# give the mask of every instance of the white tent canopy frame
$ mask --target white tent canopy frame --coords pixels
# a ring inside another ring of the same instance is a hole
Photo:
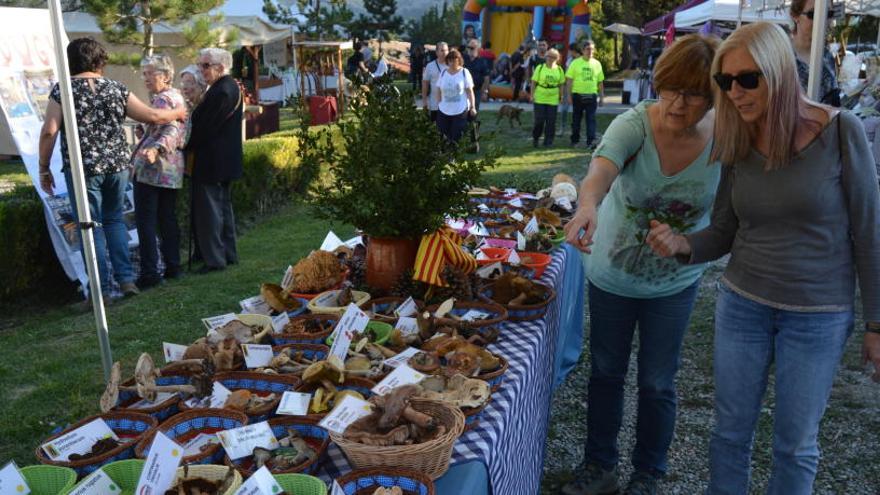
[[[781,24],[789,22],[790,18],[786,12],[774,9],[765,10],[761,9],[747,8],[740,9],[742,3],[738,0],[709,0],[691,8],[675,13],[674,22],[676,29],[694,29],[709,21],[721,21],[736,22],[740,20],[744,22],[751,22],[766,21]]]

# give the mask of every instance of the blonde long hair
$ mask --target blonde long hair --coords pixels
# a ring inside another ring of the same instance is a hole
[[[789,38],[781,27],[767,22],[760,22],[740,27],[720,46],[712,65],[712,75],[721,72],[723,57],[734,49],[744,49],[750,54],[761,73],[768,88],[766,118],[766,131],[772,131],[774,138],[770,144],[765,170],[781,168],[789,164],[795,152],[795,140],[800,126],[815,124],[807,116],[807,101],[800,86],[794,53]],[[713,89],[716,113],[713,159],[720,160],[723,164],[730,165],[745,158],[749,153],[754,139],[755,125],[744,122],[731,100],[716,84]]]

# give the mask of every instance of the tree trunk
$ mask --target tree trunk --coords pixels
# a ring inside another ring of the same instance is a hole
[[[153,23],[154,19],[152,18],[150,2],[148,1],[141,2],[142,9],[144,36],[144,44],[142,53],[145,58],[153,55],[154,43]]]

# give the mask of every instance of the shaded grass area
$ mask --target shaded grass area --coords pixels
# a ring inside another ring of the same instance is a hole
[[[0,161],[0,194],[15,187],[23,187],[32,186],[32,183],[23,163],[20,160],[14,159]]]

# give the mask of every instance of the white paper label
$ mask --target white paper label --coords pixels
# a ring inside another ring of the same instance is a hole
[[[407,317],[412,315],[416,313],[418,309],[416,303],[412,297],[408,297],[405,301],[398,306],[394,311],[394,314],[399,317]]]
[[[319,426],[333,433],[342,434],[349,425],[358,419],[367,415],[372,411],[372,406],[369,402],[362,400],[350,395],[346,395],[340,403],[336,405],[332,411],[319,422]]]
[[[258,368],[268,366],[274,356],[271,345],[251,344],[242,344],[242,352],[245,359],[245,363],[248,368]]]
[[[570,200],[567,196],[563,196],[555,199],[555,204],[567,211],[570,211],[574,208]]]
[[[518,191],[517,190],[516,188],[506,188],[505,190],[505,194],[509,196],[516,195]]]
[[[510,215],[510,219],[511,218],[519,222],[523,221],[524,217],[521,212],[517,211],[516,211]]]
[[[272,318],[272,322],[273,332],[276,334],[284,333],[283,332],[284,327],[290,322],[290,318],[286,312],[281,312],[280,314]]]
[[[203,323],[209,331],[222,327],[228,323],[237,319],[236,315],[233,313],[227,313],[227,314],[215,316],[202,319]]]
[[[284,415],[302,416],[308,414],[308,407],[311,401],[312,396],[310,394],[297,392],[285,391],[282,396],[278,407],[275,414]]]
[[[101,468],[90,475],[83,481],[81,482],[76,490],[69,492],[69,495],[105,495],[121,493],[121,489]],[[1,489],[0,493],[3,493]]]
[[[344,491],[337,481],[335,479],[333,482],[332,490],[330,495],[346,495]]]
[[[481,203],[477,205],[477,209],[484,212],[489,212],[491,211],[487,204],[483,204],[485,203]]]
[[[355,247],[359,245],[363,245],[363,240],[362,236],[357,236],[345,241],[345,245],[350,248],[355,250]]]
[[[331,349],[331,355],[337,356],[343,363],[346,359],[349,346],[355,334],[361,334],[369,323],[369,316],[352,303],[347,308],[334,330],[333,335],[334,340]]]
[[[25,480],[19,471],[16,464],[12,461],[9,461],[0,471],[0,494],[17,494],[26,495],[32,492],[31,491]]]
[[[317,306],[322,307],[332,307],[337,305],[338,296],[340,291],[336,290],[332,290],[334,291],[329,291],[313,299],[313,303]]]
[[[396,368],[403,364],[406,364],[410,358],[421,352],[418,348],[409,347],[397,355],[396,355],[383,361],[384,365],[392,368]]]
[[[235,460],[251,455],[254,448],[259,447],[273,450],[278,447],[278,443],[267,421],[223,431],[216,434],[230,459]]]
[[[161,494],[170,489],[175,478],[176,472],[182,458],[183,450],[180,446],[166,436],[161,431],[157,431],[154,439],[150,447],[149,452],[138,482],[137,489],[132,493],[143,494]]]
[[[280,285],[282,289],[286,290],[292,285],[294,277],[293,274],[293,266],[289,265],[283,277]]]
[[[419,329],[417,319],[412,317],[402,317],[398,319],[396,324],[395,329],[399,330],[403,336],[407,336],[414,335],[419,333]]]
[[[524,229],[524,233],[528,236],[534,235],[539,232],[539,226],[536,217],[533,216],[527,224]]]
[[[228,398],[232,391],[219,382],[214,382],[209,404],[210,408],[223,408]]]
[[[259,296],[254,296],[239,302],[243,312],[247,314],[252,314],[271,315],[271,308],[262,296],[258,295]]]
[[[509,201],[508,200],[508,204],[514,207],[522,208],[523,204],[520,198],[515,198]]]
[[[521,199],[530,200],[535,200],[539,198],[535,195],[530,193],[520,193],[519,196]]]
[[[202,453],[208,446],[212,445],[219,444],[219,440],[215,434],[207,434],[201,433],[193,438],[182,446],[184,450],[183,456],[186,457],[196,455]]]
[[[467,223],[463,220],[459,220],[447,219],[447,225],[451,228],[455,230],[460,230],[464,228],[466,224]]]
[[[340,246],[345,244],[333,231],[329,231],[321,245],[320,250],[325,251],[332,252]]]
[[[106,438],[111,438],[118,440],[116,435],[103,419],[99,418],[50,442],[43,444],[41,448],[53,461],[67,461],[71,454],[83,454],[89,452],[97,441]]]
[[[177,344],[163,342],[163,352],[166,363],[182,360],[188,346]]]
[[[526,239],[524,235],[520,232],[516,232],[517,244],[517,249],[523,252],[526,248]]]
[[[235,495],[274,495],[282,492],[282,489],[267,467],[263,466],[247,479],[235,493]]]
[[[480,319],[484,319],[490,316],[490,314],[483,311],[472,309],[465,313],[461,316],[461,320],[471,322],[469,321],[474,321]]]
[[[163,392],[158,392],[155,401],[149,401],[144,399],[133,404],[129,406],[125,407],[125,409],[146,409],[155,407],[162,404],[167,401],[173,399],[177,397],[177,393]]]
[[[491,264],[483,266],[476,271],[477,276],[484,279],[489,279],[497,277],[503,273],[503,268],[501,262],[496,262]]]
[[[485,237],[489,236],[489,232],[487,228],[483,224],[482,222],[478,222],[469,228],[468,232],[475,236]]]
[[[521,259],[517,252],[512,250],[509,255],[508,258],[508,263],[514,266],[517,266],[521,264]]]
[[[383,395],[397,387],[410,384],[416,384],[422,381],[427,376],[413,369],[406,364],[402,364],[398,367],[371,390],[374,394]]]

